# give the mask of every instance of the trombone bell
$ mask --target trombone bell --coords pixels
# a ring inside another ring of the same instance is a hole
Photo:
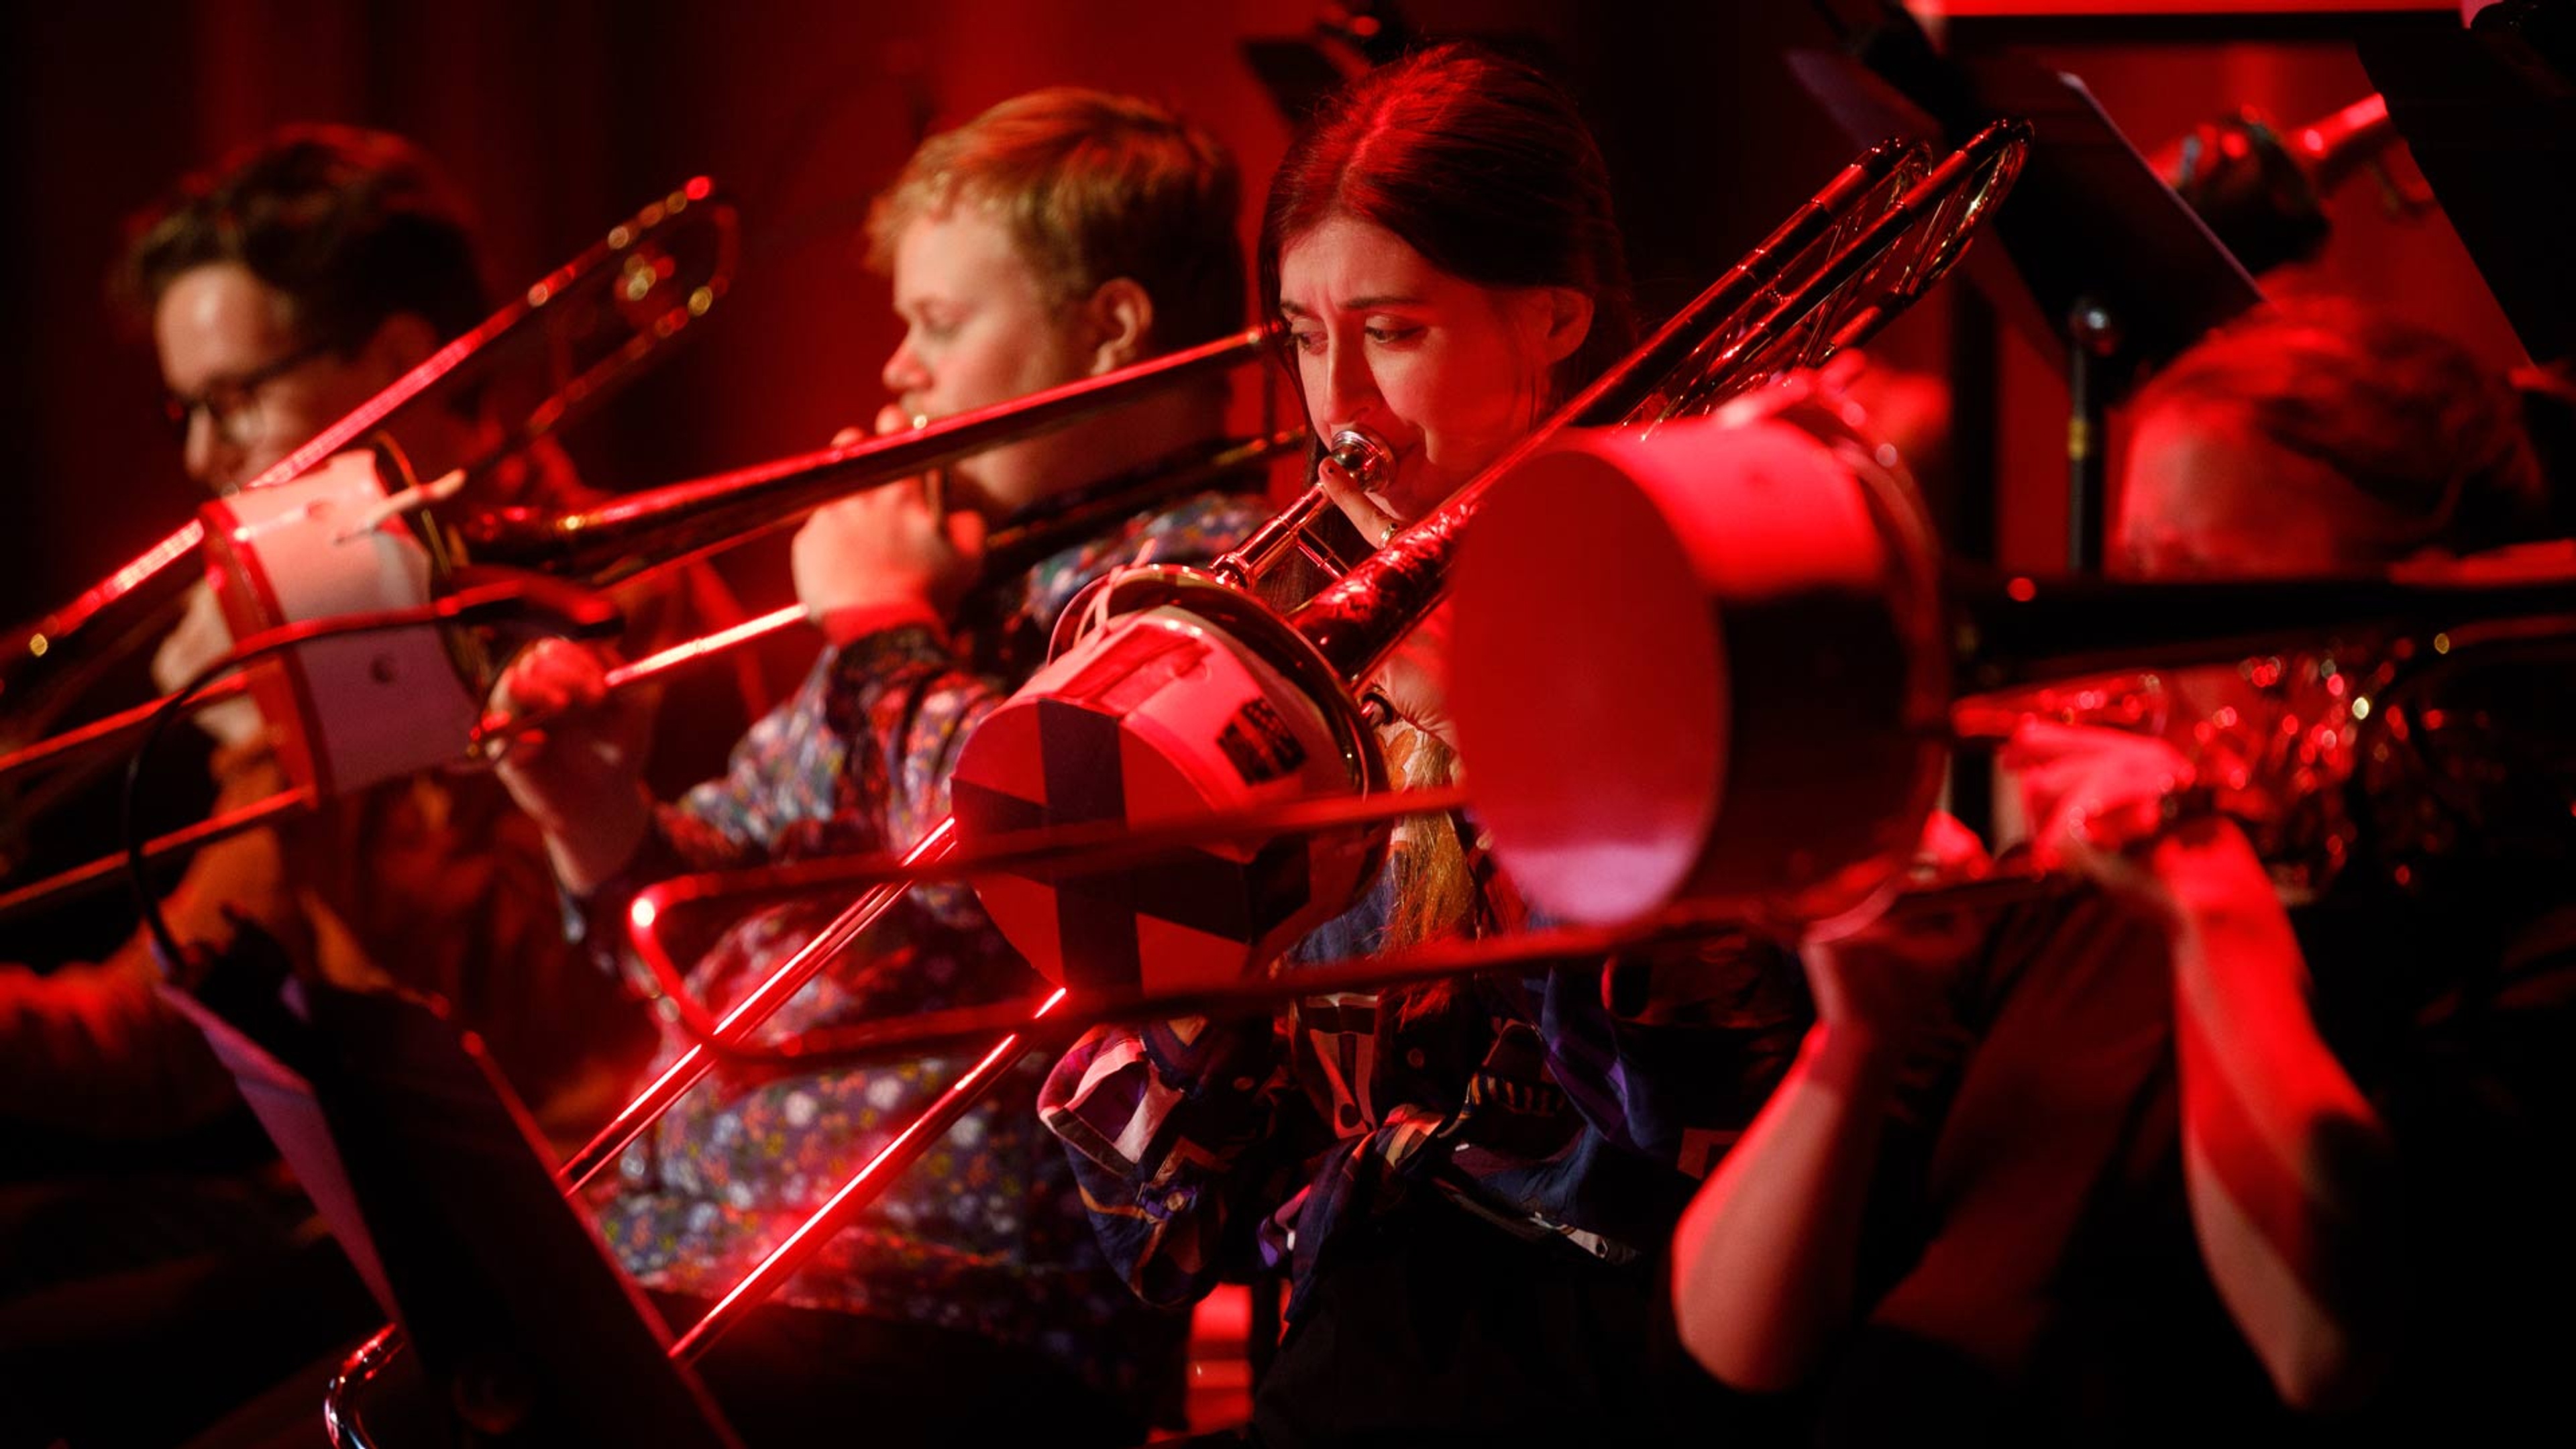
[[[1940,636],[1937,555],[1910,488],[1897,473],[1851,457],[1777,415],[1740,425],[1721,416],[1668,423],[1651,437],[1597,432],[1575,436],[1498,480],[1462,547],[1455,582],[1449,705],[1498,862],[1535,906],[1559,920],[1611,925],[1687,900],[1737,910],[1754,922],[1786,927],[1874,909],[1909,859],[1944,772],[1948,664]]]
[[[1364,726],[1328,714],[1343,697],[1297,688],[1271,655],[1222,622],[1164,603],[1120,616],[1049,663],[970,735],[952,777],[952,809],[965,842],[1044,827],[1113,822],[1142,826],[1311,796],[1384,788],[1384,771]],[[1383,858],[1383,828],[1276,837],[1256,846],[1215,844],[1145,873],[1124,869],[1087,873],[1052,865],[979,877],[982,904],[1007,941],[1050,979],[1081,990],[1177,990],[1236,981],[1344,909]]]

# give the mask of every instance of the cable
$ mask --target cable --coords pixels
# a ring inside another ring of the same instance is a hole
[[[338,615],[279,626],[242,641],[232,653],[200,669],[162,702],[150,717],[128,766],[120,801],[120,819],[128,876],[142,918],[160,956],[164,977],[179,978],[189,958],[169,926],[147,871],[149,836],[139,829],[138,806],[145,766],[170,724],[203,689],[237,670],[297,646],[321,640],[444,625],[531,623],[572,638],[614,633],[622,620],[614,606],[578,587],[544,575],[482,570],[479,582],[423,606]]]

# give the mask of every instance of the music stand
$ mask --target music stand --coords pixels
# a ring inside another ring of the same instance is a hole
[[[1789,60],[1799,80],[1858,145],[1896,134],[1955,143],[1989,120],[2009,115],[2030,121],[2034,137],[2022,173],[1991,222],[2002,251],[1975,249],[1965,261],[1969,276],[1995,309],[2065,371],[2070,384],[2069,563],[2079,571],[2099,570],[2103,543],[2106,482],[2103,413],[2115,392],[2135,370],[2164,361],[2207,332],[2263,301],[2259,287],[2223,244],[2127,141],[2081,81],[2010,54],[1943,63],[1927,57],[1899,84],[1840,52],[1802,51]]]
[[[2391,118],[2491,292],[2531,358],[2544,364],[2576,354],[2576,273],[2561,250],[2576,212],[2576,29],[2562,17],[2552,33],[2534,17],[2518,32],[2499,7],[2481,16],[2474,33],[2447,15],[2376,27],[2355,42],[2364,71],[2387,99]]]
[[[441,1404],[485,1438],[498,1443],[643,1443],[699,1449],[740,1449],[695,1376],[672,1359],[660,1321],[565,1199],[545,1161],[535,1129],[471,1035],[460,1034],[433,1003],[403,994],[348,991],[298,980],[284,986],[288,1011],[261,1010],[246,1031],[188,994],[164,988],[164,996],[199,1025],[365,1281],[400,1328]]]

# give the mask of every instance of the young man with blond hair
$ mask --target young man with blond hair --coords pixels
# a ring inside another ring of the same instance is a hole
[[[794,540],[794,581],[829,643],[798,694],[752,729],[725,776],[659,806],[636,783],[633,713],[604,694],[598,660],[570,646],[541,647],[513,666],[505,687],[519,702],[573,711],[503,767],[605,957],[620,949],[624,907],[640,887],[679,871],[905,847],[948,812],[948,771],[968,731],[1039,664],[1054,617],[1085,582],[1122,563],[1210,558],[1260,520],[1259,479],[1146,508],[1021,568],[986,568],[983,538],[1044,505],[1207,444],[1220,431],[1226,397],[1222,387],[1178,391],[817,510]],[[1183,1320],[1139,1305],[1102,1261],[1069,1170],[1033,1112],[1043,1062],[1017,1071],[704,1366],[726,1411],[751,1439],[832,1413],[841,1401],[888,1439],[1130,1443],[1177,1405]],[[924,144],[875,207],[868,238],[907,331],[884,368],[883,432],[1115,370],[1241,326],[1243,275],[1233,163],[1206,134],[1146,102],[1060,88],[1017,97]],[[722,1293],[933,1099],[963,1061],[708,1082],[628,1152],[599,1225],[628,1270],[691,1314]],[[781,1034],[1021,995],[1038,982],[963,891],[918,893],[779,1014]],[[733,1000],[803,942],[838,903],[823,900],[765,910],[737,923],[695,967],[692,984],[705,1000]]]

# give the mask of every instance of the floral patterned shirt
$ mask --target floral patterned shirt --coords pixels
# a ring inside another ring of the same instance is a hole
[[[948,812],[948,774],[968,732],[1041,662],[1051,623],[1083,585],[1120,564],[1207,560],[1262,520],[1260,498],[1208,493],[1135,516],[1022,572],[981,584],[962,605],[953,644],[922,625],[888,628],[824,653],[796,694],[750,730],[723,777],[699,786],[660,814],[657,835],[619,880],[578,904],[586,933],[604,955],[622,943],[622,911],[635,888],[672,873],[908,846]],[[953,1327],[1053,1356],[1144,1415],[1176,1405],[1183,1320],[1141,1306],[1105,1266],[1069,1167],[1033,1112],[1045,1062],[1024,1064],[780,1292],[785,1302]],[[704,1297],[719,1296],[929,1102],[967,1062],[951,1058],[892,1067],[808,1073],[722,1069],[627,1151],[599,1208],[601,1232],[628,1270],[649,1286]],[[1041,982],[995,933],[963,886],[917,892],[772,1020],[772,1036],[1025,995]],[[731,926],[691,973],[698,996],[721,1010],[806,940],[840,903],[807,902],[761,910]],[[674,1031],[653,1067],[657,1072],[689,1045]]]

